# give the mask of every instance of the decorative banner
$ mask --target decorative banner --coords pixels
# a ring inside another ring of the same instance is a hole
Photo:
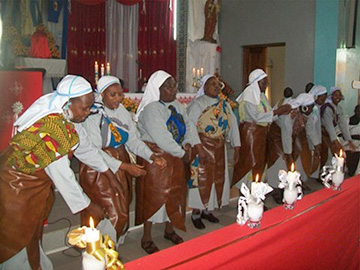
[[[23,112],[38,98],[42,95],[42,72],[38,71],[0,71],[1,90],[0,95],[1,95],[0,104],[0,151],[2,151],[8,144],[11,138],[12,130],[14,119],[14,112],[12,106],[15,102],[21,102],[24,108],[22,111]]]

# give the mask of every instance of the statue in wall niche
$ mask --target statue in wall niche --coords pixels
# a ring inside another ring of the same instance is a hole
[[[215,30],[217,22],[218,13],[220,12],[220,0],[207,0],[206,2],[204,11],[205,15],[205,19],[204,36],[201,40],[206,41],[213,43],[217,43],[217,42],[213,37]]]

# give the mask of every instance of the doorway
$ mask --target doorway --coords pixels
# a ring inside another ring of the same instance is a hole
[[[283,97],[283,90],[285,87],[285,57],[286,43],[275,43],[271,44],[267,44],[255,45],[243,46],[243,90],[248,82],[248,76],[254,69],[259,68],[263,69],[268,75],[269,84],[265,94],[269,100],[270,103],[273,107],[277,101]]]

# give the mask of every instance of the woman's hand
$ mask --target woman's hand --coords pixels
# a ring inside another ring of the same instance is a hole
[[[357,151],[357,147],[356,146],[352,141],[348,141],[348,144],[351,151]]]
[[[184,162],[188,164],[191,162],[191,145],[187,143],[183,148],[184,148],[185,152],[185,153],[182,159],[183,159]]]
[[[142,176],[146,174],[146,170],[142,169],[145,167],[140,165],[131,163],[127,163],[123,162],[120,166],[120,169],[125,171],[127,172],[131,175],[135,177],[137,177]]]
[[[203,144],[198,144],[194,146],[196,147],[198,154],[199,158],[199,162],[203,162],[202,163],[206,162],[207,158],[206,152],[205,151],[202,145]]]
[[[152,154],[150,158],[156,165],[160,167],[161,171],[162,170],[167,166],[167,161],[162,157],[157,156],[156,154]]]

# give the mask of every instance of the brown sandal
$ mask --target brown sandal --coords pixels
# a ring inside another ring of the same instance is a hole
[[[177,235],[175,231],[174,231],[170,233],[164,232],[164,238],[171,241],[172,243],[176,244],[176,245],[184,242],[184,240],[178,235]]]
[[[158,247],[155,245],[153,241],[148,241],[144,242],[141,242],[141,247],[144,249],[146,253],[150,254],[160,251]]]

